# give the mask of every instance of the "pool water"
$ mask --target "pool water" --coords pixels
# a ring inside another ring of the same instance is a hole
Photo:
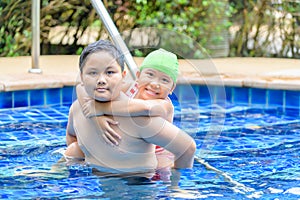
[[[208,104],[202,104],[195,108],[193,103],[187,104],[182,107],[175,109],[174,123],[179,126],[195,138],[197,145],[197,153],[193,169],[179,171],[181,175],[177,186],[172,182],[157,181],[145,182],[117,177],[103,177],[95,175],[90,167],[77,162],[68,167],[61,159],[62,152],[65,148],[65,130],[69,105],[27,108],[0,109],[0,199],[7,199],[99,199],[229,199],[300,199],[300,119],[298,114],[293,114],[293,110],[289,110],[289,114],[284,113],[281,108],[273,108],[251,107],[228,104],[224,107]],[[174,177],[179,173],[173,173]]]

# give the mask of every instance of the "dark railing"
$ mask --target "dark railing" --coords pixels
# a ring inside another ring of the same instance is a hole
[[[101,0],[91,0],[91,2],[96,11],[99,15],[102,21],[102,22],[107,30],[115,45],[121,50],[124,55],[126,64],[130,71],[132,78],[135,79],[136,77],[136,73],[138,69],[134,60],[120,34],[114,23]]]
[[[91,0],[91,2],[96,11],[99,15],[101,20],[108,32],[115,45],[121,50],[124,55],[126,64],[130,72],[132,78],[135,79],[136,77],[136,73],[138,69],[134,60],[131,54],[121,36],[119,32],[101,0]],[[40,0],[32,0],[32,47],[31,51],[32,63],[32,68],[28,70],[31,73],[41,73],[42,71],[39,66],[40,46]]]
[[[42,71],[39,66],[40,47],[40,0],[32,0],[32,8],[31,6],[32,12],[32,46],[31,50],[32,66],[29,70],[30,73],[42,73]]]

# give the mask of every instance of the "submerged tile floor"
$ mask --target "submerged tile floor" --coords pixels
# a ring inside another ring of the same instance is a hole
[[[44,123],[53,123],[66,124],[68,117],[69,107],[68,103],[67,105],[63,105],[49,106],[45,107],[41,106],[33,108],[28,108],[4,109],[0,109],[0,125],[3,125],[11,123],[21,123],[25,122]]]

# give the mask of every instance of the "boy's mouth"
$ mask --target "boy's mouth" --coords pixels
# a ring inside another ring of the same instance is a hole
[[[110,89],[102,87],[100,87],[98,88],[96,88],[96,91],[99,92],[104,92]]]

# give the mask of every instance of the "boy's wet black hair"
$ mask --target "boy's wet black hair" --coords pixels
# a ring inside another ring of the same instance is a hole
[[[80,56],[79,63],[80,72],[82,72],[83,66],[85,65],[86,61],[89,56],[90,55],[97,52],[102,51],[108,52],[112,57],[116,59],[117,63],[121,66],[122,73],[124,69],[124,57],[121,51],[113,44],[110,41],[106,40],[99,40],[97,41],[92,43],[87,46],[82,52]]]

